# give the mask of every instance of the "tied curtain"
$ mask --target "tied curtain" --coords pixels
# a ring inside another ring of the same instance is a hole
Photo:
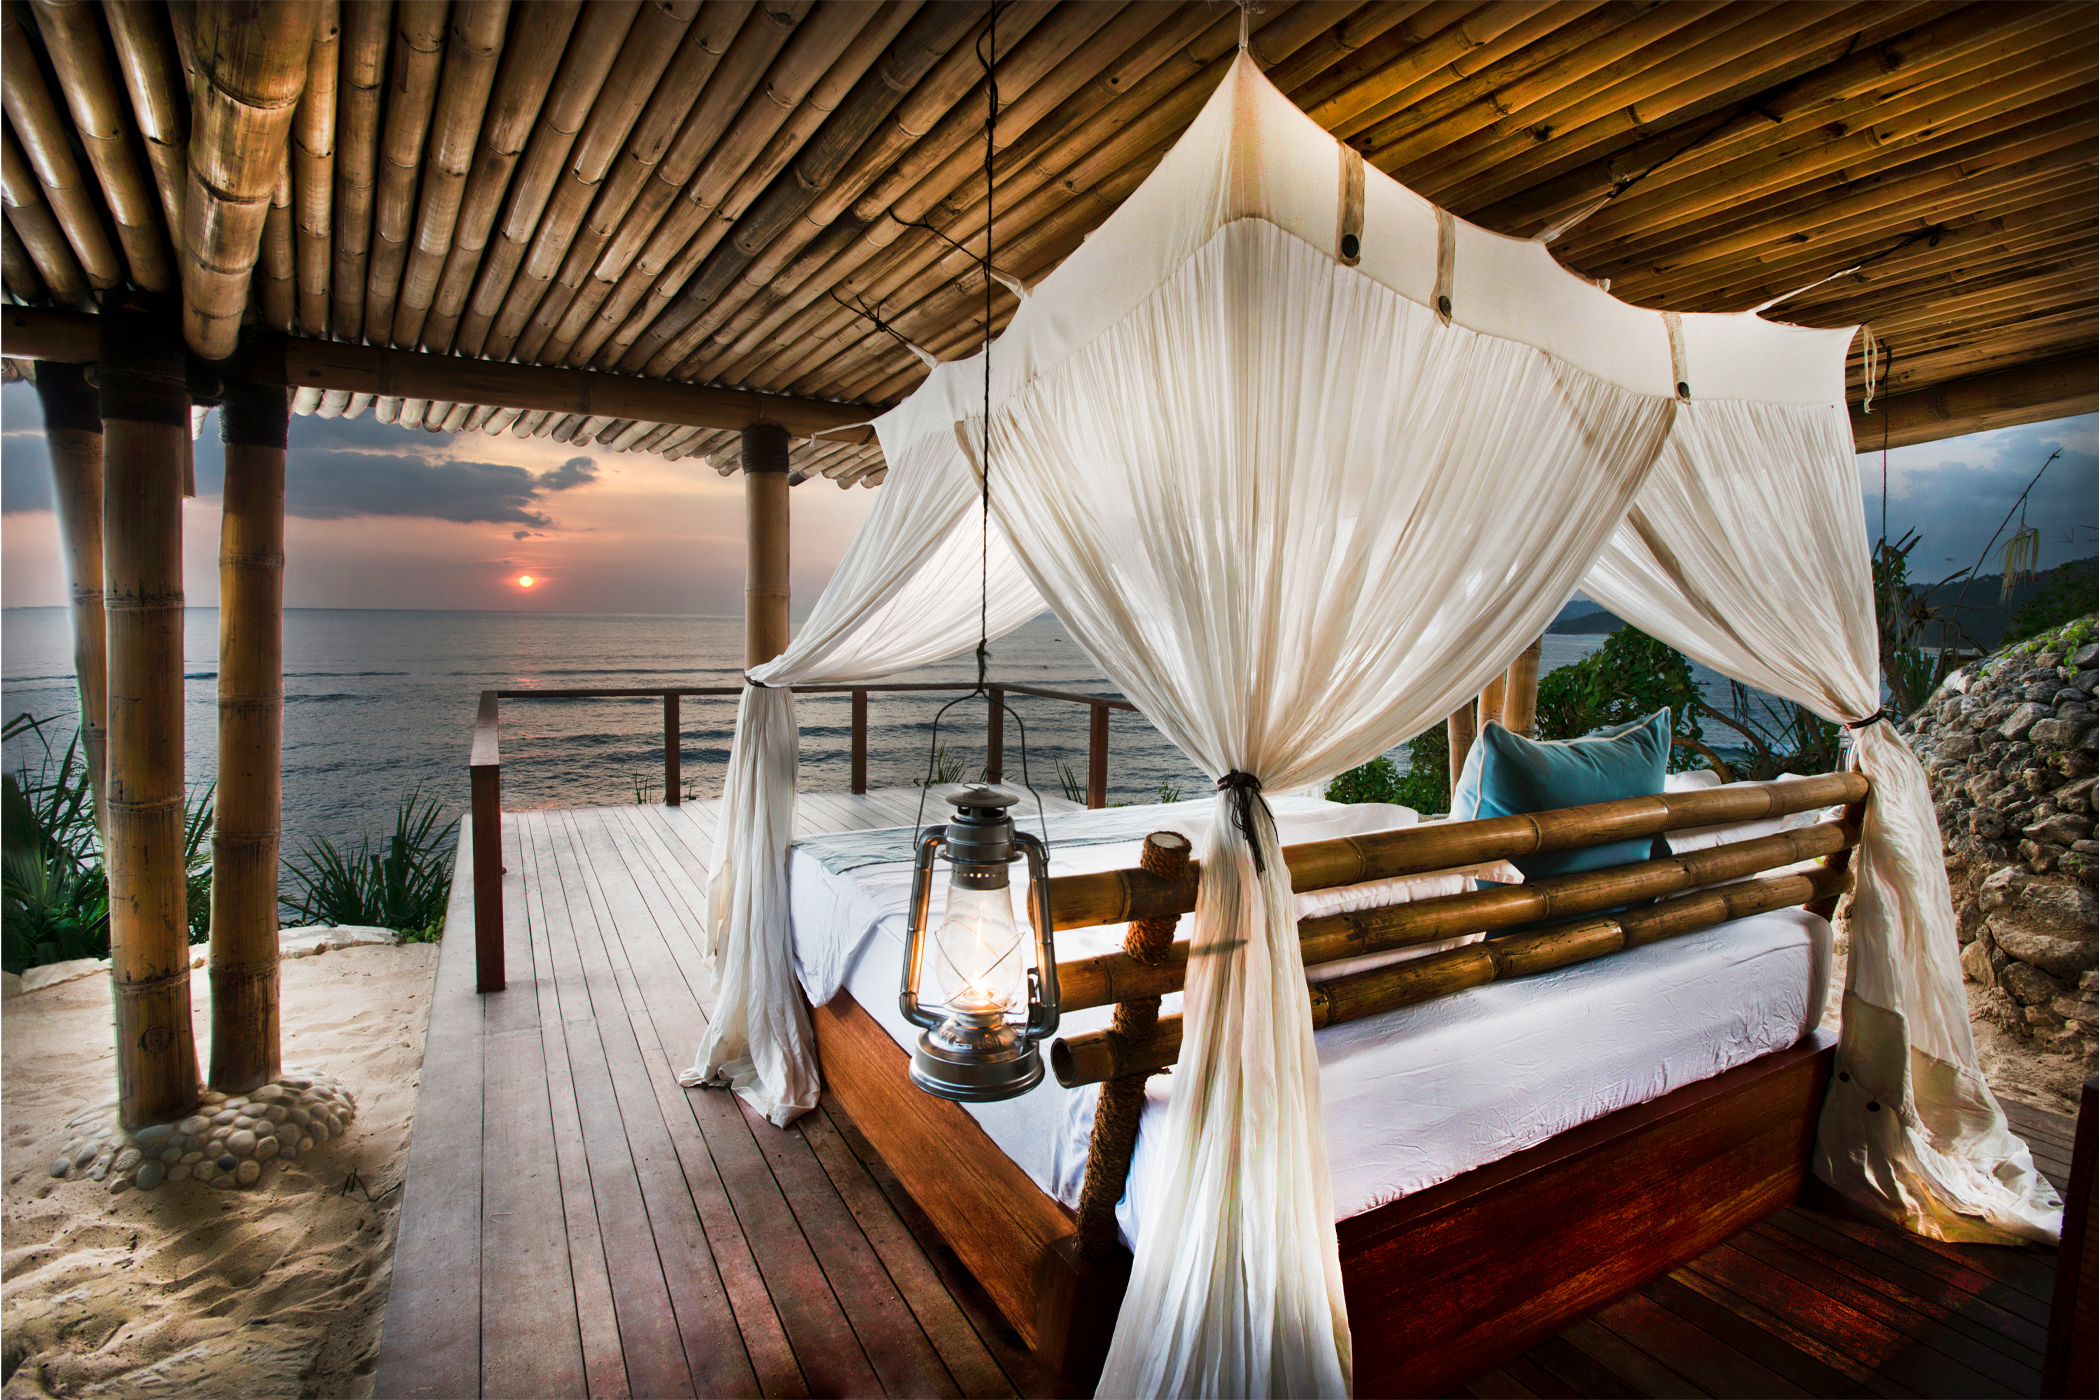
[[[1827,720],[1853,724],[1881,710],[1877,624],[1849,419],[1842,408],[1697,401],[1685,406],[1662,461],[1583,586],[1590,597],[1636,627],[1735,679],[1800,704]],[[1955,1242],[2056,1242],[2062,1206],[1981,1077],[1972,1038],[1939,828],[1923,767],[1889,722],[1873,722],[1855,730],[1854,763],[1873,783],[1852,868],[1855,880],[1838,1064],[1819,1126],[1816,1167],[1825,1182],[1914,1231]]]
[[[705,923],[716,1001],[694,1064],[680,1075],[680,1084],[732,1087],[778,1127],[816,1106],[820,1087],[809,1024],[793,966],[786,859],[795,823],[798,733],[792,684],[867,683],[968,650],[979,635],[978,597],[993,599],[983,622],[994,637],[1033,617],[1042,607],[1003,546],[987,555],[980,547],[977,488],[957,466],[951,443],[889,453],[891,482],[845,553],[827,589],[785,653],[748,673],[725,779]],[[927,599],[968,600],[969,608],[925,605]]]

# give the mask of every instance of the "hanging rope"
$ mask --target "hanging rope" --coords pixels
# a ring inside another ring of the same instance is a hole
[[[1261,800],[1262,785],[1258,777],[1243,771],[1233,771],[1217,781],[1218,790],[1229,793],[1235,804],[1235,821],[1249,845],[1258,875],[1265,872],[1265,864],[1257,838],[1252,804]]]
[[[983,409],[981,450],[980,593],[980,638],[976,653],[978,693],[986,693],[988,661],[988,615],[989,529],[992,461],[989,444],[991,409],[991,354],[994,280],[992,276],[995,135],[999,101],[995,69],[997,0],[990,5],[985,44],[980,46],[979,55],[986,73],[987,115],[985,130],[986,219],[984,256],[985,294],[983,337]]]

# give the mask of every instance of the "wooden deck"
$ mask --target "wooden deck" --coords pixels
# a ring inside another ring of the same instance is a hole
[[[439,963],[377,1376],[378,1396],[1057,1395],[1061,1383],[1032,1360],[841,1110],[829,1101],[786,1131],[772,1128],[727,1093],[679,1088],[711,1005],[699,952],[699,919],[718,803],[505,813],[507,992],[476,997],[471,936],[447,937]],[[1939,1246],[1805,1204],[1784,1211],[1465,1388],[1473,1396],[2036,1395],[2048,1317],[2054,1251]],[[806,832],[911,823],[918,792],[802,795],[798,826]],[[2069,1171],[2070,1121],[2008,1105],[2016,1124],[2059,1185]],[[471,930],[470,880],[458,879],[450,928]]]

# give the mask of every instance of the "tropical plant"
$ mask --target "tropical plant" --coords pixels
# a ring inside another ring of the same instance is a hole
[[[1705,710],[1703,695],[1692,676],[1691,661],[1681,653],[1629,625],[1610,635],[1596,652],[1551,672],[1540,681],[1536,730],[1542,740],[1574,739],[1600,728],[1643,720],[1666,706],[1673,714],[1672,770],[1691,767],[1712,754],[1704,744],[1700,716]]]
[[[1086,784],[1077,772],[1066,762],[1058,760],[1059,782],[1063,796],[1068,800],[1077,803],[1084,803],[1087,797]]]
[[[1426,813],[1444,812],[1449,809],[1448,752],[1448,725],[1441,723],[1408,742],[1409,768],[1403,772],[1390,756],[1382,755],[1333,779],[1325,793],[1328,800],[1339,802],[1393,802]]]
[[[1173,784],[1168,779],[1162,778],[1159,784],[1157,795],[1158,802],[1163,805],[1179,802],[1182,798],[1181,789]]]
[[[86,760],[77,730],[62,751],[54,752],[46,728],[57,721],[24,713],[5,725],[5,739],[33,733],[43,750],[35,773],[25,764],[0,782],[0,965],[11,971],[72,959],[109,956],[108,889]],[[207,841],[213,822],[213,784],[189,793],[185,803],[183,849],[187,888],[186,918],[189,943],[203,943],[209,938],[211,867]]]
[[[397,808],[393,831],[377,851],[368,832],[356,852],[346,855],[323,837],[308,841],[287,870],[301,888],[296,896],[283,901],[290,918],[297,923],[383,927],[401,932],[405,941],[437,941],[442,932],[451,884],[458,817],[439,825],[444,810],[437,799],[422,797],[419,785],[403,796]]]
[[[1906,717],[1925,702],[1949,672],[1959,664],[1955,646],[1949,644],[1956,635],[1974,646],[1974,642],[1955,614],[1962,608],[1960,598],[1951,606],[1935,606],[1928,602],[1938,589],[1975,571],[1964,569],[1933,585],[1915,584],[1908,579],[1909,556],[1921,541],[1915,532],[1907,532],[1892,544],[1884,538],[1875,548],[1872,567],[1882,670],[1895,708]],[[1929,653],[1923,644],[1928,628],[1937,625],[1940,644]]]

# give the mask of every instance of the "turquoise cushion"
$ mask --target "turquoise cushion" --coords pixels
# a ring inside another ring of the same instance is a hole
[[[1488,723],[1472,747],[1453,796],[1451,820],[1519,815],[1664,792],[1673,720],[1667,707],[1650,718],[1574,740],[1539,742],[1514,734],[1498,723]],[[1512,861],[1531,880],[1650,859],[1654,839],[1645,836],[1596,847],[1524,857]]]

